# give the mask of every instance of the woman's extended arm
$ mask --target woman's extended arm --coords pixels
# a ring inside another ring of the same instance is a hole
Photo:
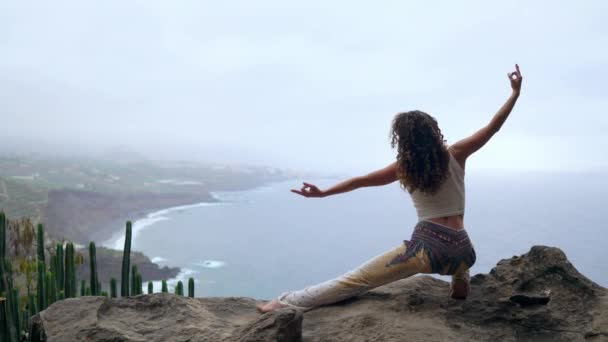
[[[303,186],[300,190],[292,189],[291,191],[306,197],[324,197],[354,190],[362,187],[386,185],[395,181],[398,179],[397,172],[397,163],[393,162],[385,168],[375,171],[364,176],[353,177],[353,178],[343,181],[325,190],[321,190],[313,184],[303,182]]]
[[[519,96],[522,82],[522,77],[518,65],[516,64],[516,71],[507,74],[511,84],[512,93],[503,106],[498,111],[491,120],[490,123],[480,129],[474,134],[459,141],[451,145],[451,147],[458,156],[458,159],[464,161],[466,158],[485,145],[495,133],[499,131],[511,112]]]

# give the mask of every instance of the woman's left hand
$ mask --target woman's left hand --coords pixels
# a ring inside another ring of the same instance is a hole
[[[323,191],[319,189],[315,185],[304,182],[302,183],[304,184],[300,190],[293,189],[290,191],[296,193],[305,197],[323,197],[324,195]]]

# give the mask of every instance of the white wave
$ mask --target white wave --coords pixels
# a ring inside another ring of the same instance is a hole
[[[157,256],[158,257],[153,257],[151,260],[152,263],[157,263],[166,262],[167,260],[167,259],[163,257]]]
[[[194,270],[185,268],[182,268],[175,278],[168,279],[166,280],[169,293],[174,293],[177,285],[179,281],[183,281],[182,282],[184,289],[184,294],[187,294],[188,284],[188,279],[198,272]],[[158,293],[162,291],[162,280],[160,281],[153,281],[153,292]],[[144,287],[144,293],[147,293],[147,282]]]
[[[202,262],[198,263],[194,263],[194,265],[205,268],[212,268],[212,269],[224,267],[226,264],[225,262],[216,260],[205,260]]]
[[[250,196],[257,193],[265,193],[270,192],[275,190],[275,184],[269,185],[263,185],[255,187],[251,189],[244,190],[230,191],[214,191],[209,193],[216,199],[223,202],[246,202],[250,201]]]
[[[168,214],[179,211],[200,207],[225,205],[230,203],[218,202],[201,202],[193,204],[178,206],[163,209],[150,213],[144,218],[135,221],[132,225],[132,240],[131,245],[132,251],[135,247],[136,237],[141,231],[155,223],[169,219]],[[101,244],[106,247],[121,250],[124,248],[124,237],[125,232],[124,229],[118,232],[110,239]]]

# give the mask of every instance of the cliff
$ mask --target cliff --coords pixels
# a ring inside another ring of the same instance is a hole
[[[33,318],[32,339],[38,341],[46,337],[48,341],[327,341],[593,341],[608,341],[608,290],[596,284],[579,273],[558,248],[534,246],[529,252],[521,256],[499,261],[489,274],[477,274],[471,280],[472,295],[465,301],[448,299],[449,283],[429,276],[418,276],[385,285],[355,299],[305,312],[292,309],[284,309],[262,315],[256,312],[255,306],[259,301],[242,297],[212,298],[188,298],[167,294],[142,295],[123,299],[113,299],[102,297],[84,297],[60,301]]]

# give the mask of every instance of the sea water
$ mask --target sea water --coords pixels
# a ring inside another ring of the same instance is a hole
[[[196,296],[244,296],[267,299],[289,290],[298,289],[335,277],[400,244],[410,236],[417,219],[410,197],[395,183],[381,187],[371,187],[324,198],[306,198],[289,191],[302,186],[301,180],[280,182],[241,192],[218,192],[213,194],[223,202],[171,208],[154,213],[134,223],[133,249],[143,252],[161,265],[178,266],[183,272],[168,283],[173,287],[179,279],[186,282],[189,277],[195,278]],[[501,259],[525,253],[535,244],[560,247],[581,273],[603,286],[608,286],[607,221],[603,218],[608,190],[607,174],[530,173],[467,171],[465,226],[477,252],[477,261],[470,273],[488,272]],[[337,179],[306,180],[322,188],[326,188],[341,181]],[[111,243],[122,249],[123,240],[117,238]],[[160,291],[160,282],[155,282],[155,291]]]

